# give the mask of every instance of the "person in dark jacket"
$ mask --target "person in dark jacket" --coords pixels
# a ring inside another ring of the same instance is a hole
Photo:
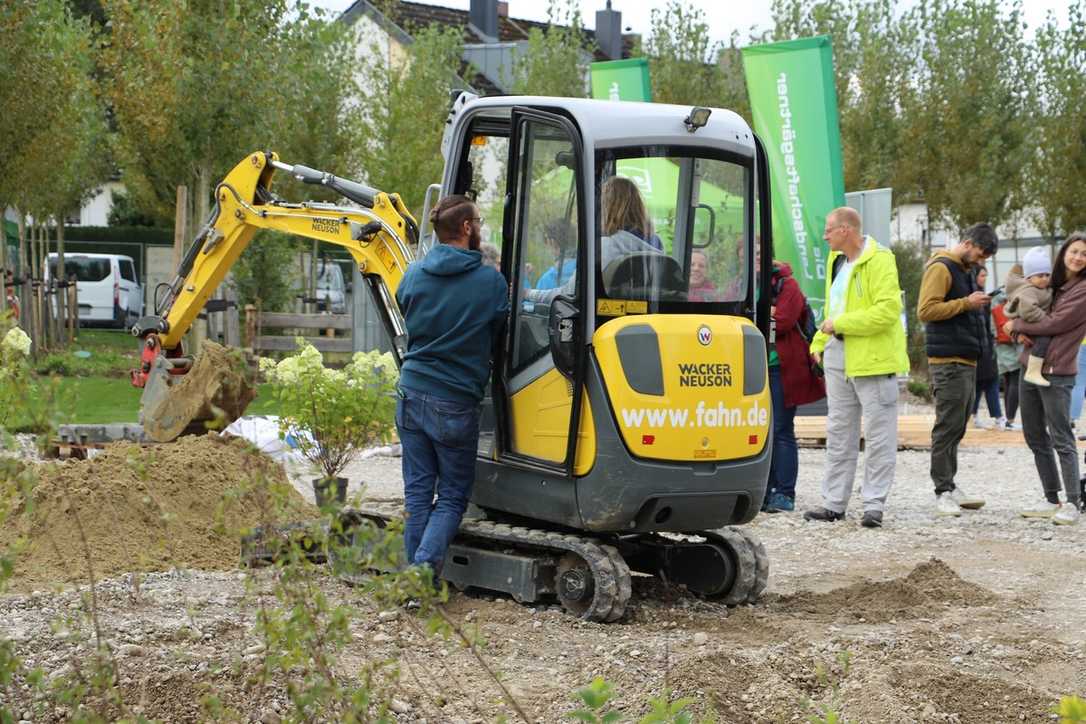
[[[406,515],[404,541],[407,563],[428,566],[436,583],[447,548],[457,531],[469,500],[474,480],[481,403],[490,374],[492,350],[509,314],[509,287],[499,271],[483,263],[480,247],[480,219],[478,209],[469,198],[456,194],[440,200],[429,217],[441,243],[408,267],[395,295],[407,328],[408,346],[401,369],[396,423],[402,447],[402,463]]]
[[[800,332],[801,319],[806,307],[806,300],[787,263],[774,261],[771,288],[774,297],[772,310],[775,327],[775,342],[771,347],[769,357],[769,381],[773,411],[773,445],[770,471],[764,508],[767,512],[794,511],[795,490],[798,473],[798,450],[795,435],[794,420],[797,406],[825,398],[825,386],[823,378],[814,372],[814,363],[808,348],[809,341]]]
[[[1071,234],[1058,251],[1053,267],[1050,286],[1055,292],[1051,309],[1040,321],[1030,322],[1023,319],[1011,319],[1003,327],[1008,334],[1017,334],[1025,349],[1020,357],[1022,364],[1026,364],[1034,336],[1051,336],[1042,372],[1049,386],[1045,387],[1031,383],[1022,377],[1020,383],[1020,407],[1024,438],[1033,454],[1046,501],[1021,512],[1024,517],[1050,517],[1055,524],[1073,525],[1079,521],[1082,493],[1075,437],[1070,418],[1071,393],[1075,383],[1079,348],[1086,333],[1086,232],[1078,231]],[[1059,497],[1061,474],[1066,499],[1061,505]]]
[[[937,516],[960,516],[963,509],[975,510],[984,506],[984,500],[967,494],[956,482],[958,446],[965,434],[976,391],[976,371],[983,344],[988,296],[977,288],[971,269],[996,253],[999,239],[991,225],[980,223],[968,227],[954,246],[936,252],[926,264],[918,296],[918,319],[925,324],[926,347],[935,403],[935,422],[931,435],[931,460],[930,473],[935,489]]]
[[[987,428],[980,420],[979,409],[982,395],[985,399],[989,414],[997,428],[1001,430],[1006,429],[1007,421],[1001,408],[999,392],[999,378],[995,347],[995,331],[993,326],[989,303],[984,309],[984,328],[985,334],[982,339],[982,351],[977,361],[976,374],[976,384],[973,409],[974,427]],[[984,291],[988,274],[986,267],[980,266],[974,271],[975,283],[979,290]]]

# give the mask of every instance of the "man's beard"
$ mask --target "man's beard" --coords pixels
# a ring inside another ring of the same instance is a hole
[[[481,233],[479,228],[473,225],[468,239],[469,249],[475,251],[479,251],[481,244]]]

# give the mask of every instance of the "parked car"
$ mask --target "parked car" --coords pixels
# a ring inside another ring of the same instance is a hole
[[[317,269],[318,275],[315,296],[319,308],[324,311],[328,311],[334,314],[347,314],[347,290],[342,269],[338,264],[332,261],[319,261]]]
[[[97,253],[65,253],[66,276],[75,275],[80,325],[103,325],[116,328],[128,328],[143,314],[143,290],[137,278],[133,258],[122,255]],[[48,279],[56,275],[57,254],[51,253],[48,257]]]

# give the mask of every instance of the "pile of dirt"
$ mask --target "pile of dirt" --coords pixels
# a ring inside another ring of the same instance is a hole
[[[929,616],[934,608],[945,606],[976,606],[987,605],[995,601],[995,595],[981,587],[963,580],[944,562],[936,558],[917,565],[907,576],[884,581],[863,581],[824,593],[803,592],[769,601],[769,608],[775,612],[800,613],[814,617],[841,618],[871,623],[884,623],[896,619]]]
[[[240,533],[256,525],[311,519],[317,513],[288,483],[281,468],[240,439],[210,435],[184,437],[173,443],[142,447],[133,443],[116,443],[89,460],[38,465],[39,482],[33,490],[33,506],[21,505],[14,519],[0,531],[0,547],[7,547],[23,536],[27,545],[17,559],[14,587],[25,590],[53,583],[87,582],[88,556],[96,578],[124,572],[193,568],[215,570],[235,568],[240,562]]]

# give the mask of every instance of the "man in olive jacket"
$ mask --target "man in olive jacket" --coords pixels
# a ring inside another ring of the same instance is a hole
[[[862,234],[860,214],[848,207],[840,207],[827,215],[824,236],[831,250],[822,324],[810,347],[824,366],[828,406],[826,472],[822,487],[823,506],[805,512],[805,520],[833,522],[843,519],[853,486],[858,459],[862,419],[865,437],[865,460],[862,525],[873,529],[882,526],[884,505],[894,479],[897,445],[898,373],[907,373],[909,368],[904,331],[901,320],[902,297],[894,253]]]
[[[948,249],[935,252],[926,264],[918,297],[918,317],[925,325],[926,346],[935,404],[935,421],[932,432],[931,461],[930,474],[935,486],[937,516],[960,516],[962,509],[979,509],[985,504],[984,500],[967,495],[955,482],[958,445],[965,434],[975,395],[977,363],[988,335],[985,309],[991,298],[977,288],[972,270],[996,252],[999,239],[989,224],[976,224],[966,229],[958,243]]]

